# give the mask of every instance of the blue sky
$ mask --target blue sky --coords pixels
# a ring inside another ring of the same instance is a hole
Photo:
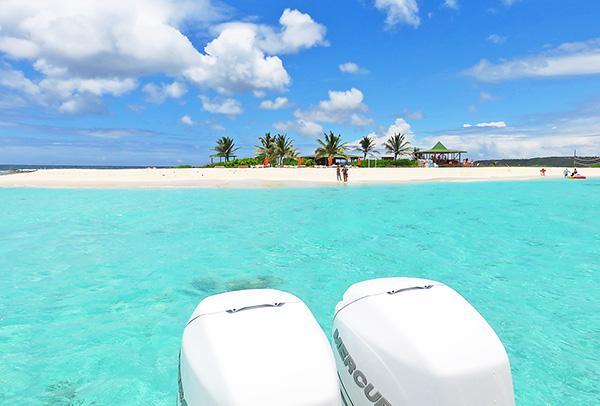
[[[332,131],[351,144],[369,134],[380,146],[392,133],[404,133],[414,147],[428,148],[441,140],[447,147],[466,149],[470,158],[509,158],[560,155],[600,155],[600,1],[594,0],[387,0],[303,1],[117,0],[0,0],[0,164],[149,165],[206,164],[218,137],[229,136],[241,147],[240,156],[252,156],[260,135],[287,133],[304,155],[313,152],[322,133]]]

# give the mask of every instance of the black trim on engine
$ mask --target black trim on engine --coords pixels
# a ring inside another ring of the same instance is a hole
[[[228,313],[236,313],[241,311],[248,310],[265,307],[280,307],[284,305],[286,303],[275,303],[271,304],[264,304],[249,306],[238,308],[231,309],[226,311]]]
[[[354,406],[354,405],[346,389],[339,373],[338,371],[337,376],[338,374],[338,380],[341,388],[340,393],[341,391],[341,396],[344,406]]]
[[[400,289],[386,292],[391,295],[398,293],[400,293],[413,290],[418,290],[429,289],[433,287],[435,285],[427,285],[423,286],[418,286],[407,288]]]
[[[181,378],[181,349],[179,353],[178,372],[178,406],[188,406],[186,401],[184,397],[184,393],[183,386]]]
[[[283,306],[286,302],[282,302],[280,303],[264,304],[249,306],[244,307],[225,310],[226,313],[233,314],[241,311],[259,308],[266,307],[279,307]],[[186,323],[186,327],[192,323],[194,321],[199,318],[203,316],[221,313],[221,311],[218,312],[201,314],[189,320],[187,324]]]

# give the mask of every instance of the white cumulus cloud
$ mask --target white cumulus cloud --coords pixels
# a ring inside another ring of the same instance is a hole
[[[223,114],[232,116],[242,114],[244,111],[240,101],[235,99],[229,98],[223,100],[215,99],[211,99],[205,96],[201,95],[200,97],[202,101],[203,107],[204,110],[215,114]]]
[[[419,9],[416,0],[375,0],[375,7],[380,10],[387,13],[386,24],[390,26],[400,23],[411,25],[418,27],[420,23],[420,19],[418,15]]]
[[[281,109],[288,108],[292,105],[291,104],[288,100],[287,97],[277,97],[274,101],[270,100],[264,100],[259,106],[259,108],[266,110],[277,110]]]
[[[410,130],[411,126],[402,118],[397,118],[395,122],[388,127],[384,127],[367,135],[374,140],[376,147],[380,152],[384,152],[383,144],[396,134],[405,134],[405,140],[410,142],[411,146],[414,141],[414,133]],[[350,145],[352,146],[358,146],[360,139],[351,142]]]
[[[155,84],[151,83],[146,84],[142,89],[143,92],[147,94],[146,100],[150,102],[160,104],[164,102],[167,98],[171,98],[178,99],[187,93],[188,89],[184,83],[178,82],[174,82],[170,84],[164,84],[164,83],[159,86]]]
[[[329,99],[320,101],[317,105],[313,105],[310,109],[305,111],[297,110],[294,114],[297,118],[309,122],[315,122],[343,124],[351,124],[351,121],[355,123],[360,121],[364,125],[372,123],[372,120],[360,114],[368,112],[368,107],[363,102],[364,96],[362,92],[355,88],[347,91],[328,91]]]
[[[106,94],[119,95],[136,88],[144,76],[161,75],[176,79],[178,83],[186,81],[224,93],[236,93],[270,91],[284,92],[291,80],[278,54],[291,53],[319,45],[326,46],[325,27],[298,10],[285,9],[277,27],[245,23],[221,24],[214,29],[215,38],[202,49],[196,49],[181,29],[186,26],[205,27],[225,19],[217,0],[54,0],[2,0],[0,18],[0,58],[18,64],[31,64],[34,73],[20,73],[29,83],[22,81],[10,88],[30,96],[37,94],[35,101],[45,105],[73,105],[85,100],[97,102]],[[164,97],[174,97],[182,89],[158,89],[151,86],[145,89],[150,99],[159,102]],[[3,70],[20,72],[9,64]],[[48,85],[49,81],[56,86],[52,90]]]
[[[183,124],[191,126],[195,125],[194,121],[193,121],[189,115],[184,115],[184,116],[180,118],[180,122]]]
[[[273,127],[277,130],[283,132],[293,131],[303,136],[311,138],[317,138],[323,134],[323,126],[317,123],[299,119],[295,121],[291,121],[279,122],[273,123]]]
[[[328,42],[324,39],[326,31],[326,27],[316,22],[308,15],[296,10],[285,9],[279,21],[282,27],[280,35],[273,35],[265,36],[263,47],[267,52],[274,53],[292,53],[304,48],[309,48],[318,45],[328,46]]]
[[[502,128],[506,127],[506,126],[505,122],[501,121],[500,122],[480,123],[474,125],[468,124],[464,124],[463,126],[464,128],[475,127],[489,127]]]
[[[348,63],[340,64],[339,67],[340,71],[344,73],[357,74],[367,74],[368,72],[369,71],[352,62],[346,62]]]
[[[464,73],[478,80],[494,82],[505,80],[525,78],[545,78],[576,75],[591,75],[600,73],[600,38],[584,42],[566,43],[532,57],[519,58],[511,60],[503,60],[497,63],[492,63],[484,59]]]
[[[565,121],[561,127],[555,127],[533,128],[526,127],[516,128],[504,127],[506,128],[475,127],[453,131],[446,131],[440,135],[426,138],[421,141],[427,145],[432,145],[439,140],[449,148],[468,150],[468,156],[478,159],[515,158],[530,158],[544,156],[567,156],[572,154],[574,149],[583,155],[595,155],[600,145],[600,123],[597,118],[582,120],[580,116],[574,121]]]
[[[301,12],[297,10],[285,9],[279,20],[280,27],[272,27],[267,25],[243,22],[233,22],[221,24],[215,27],[213,31],[219,36],[228,31],[243,33],[249,32],[252,33],[252,38],[243,39],[251,42],[254,47],[270,55],[295,53],[303,49],[310,48],[314,46],[328,46],[329,44],[325,37],[327,28],[323,25],[314,21],[310,15]]]
[[[345,91],[328,91],[329,99],[320,101],[317,105],[313,105],[307,110],[297,109],[294,113],[296,121],[285,121],[274,123],[274,127],[279,131],[295,131],[304,136],[314,138],[321,136],[323,132],[323,123],[329,123],[350,126],[362,127],[373,123],[373,120],[365,115],[369,110],[368,106],[363,102],[364,96],[362,92],[355,88]]]

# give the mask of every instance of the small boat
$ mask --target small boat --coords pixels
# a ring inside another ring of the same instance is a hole
[[[571,175],[567,176],[567,178],[572,179],[586,179],[586,176],[579,174],[574,174],[576,175]]]
[[[424,279],[398,277],[369,280],[351,285],[337,305],[333,316],[331,345],[309,309],[300,299],[288,293],[270,289],[259,289],[224,293],[206,298],[198,306],[184,329],[179,364],[179,406],[431,406],[443,405],[464,406],[515,406],[515,401],[509,359],[501,341],[487,322],[460,294],[442,283]]]

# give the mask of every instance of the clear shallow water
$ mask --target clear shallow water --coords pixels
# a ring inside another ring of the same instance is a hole
[[[291,292],[305,301],[329,336],[334,306],[351,283],[375,277],[410,276],[430,278],[448,284],[468,299],[492,325],[508,350],[518,405],[599,405],[600,399],[600,180],[570,181],[561,179],[531,182],[441,183],[354,187],[284,189],[96,190],[0,189],[3,209],[0,213],[0,405],[173,405],[175,401],[177,357],[183,328],[196,305],[204,296],[245,287],[271,287]]]

